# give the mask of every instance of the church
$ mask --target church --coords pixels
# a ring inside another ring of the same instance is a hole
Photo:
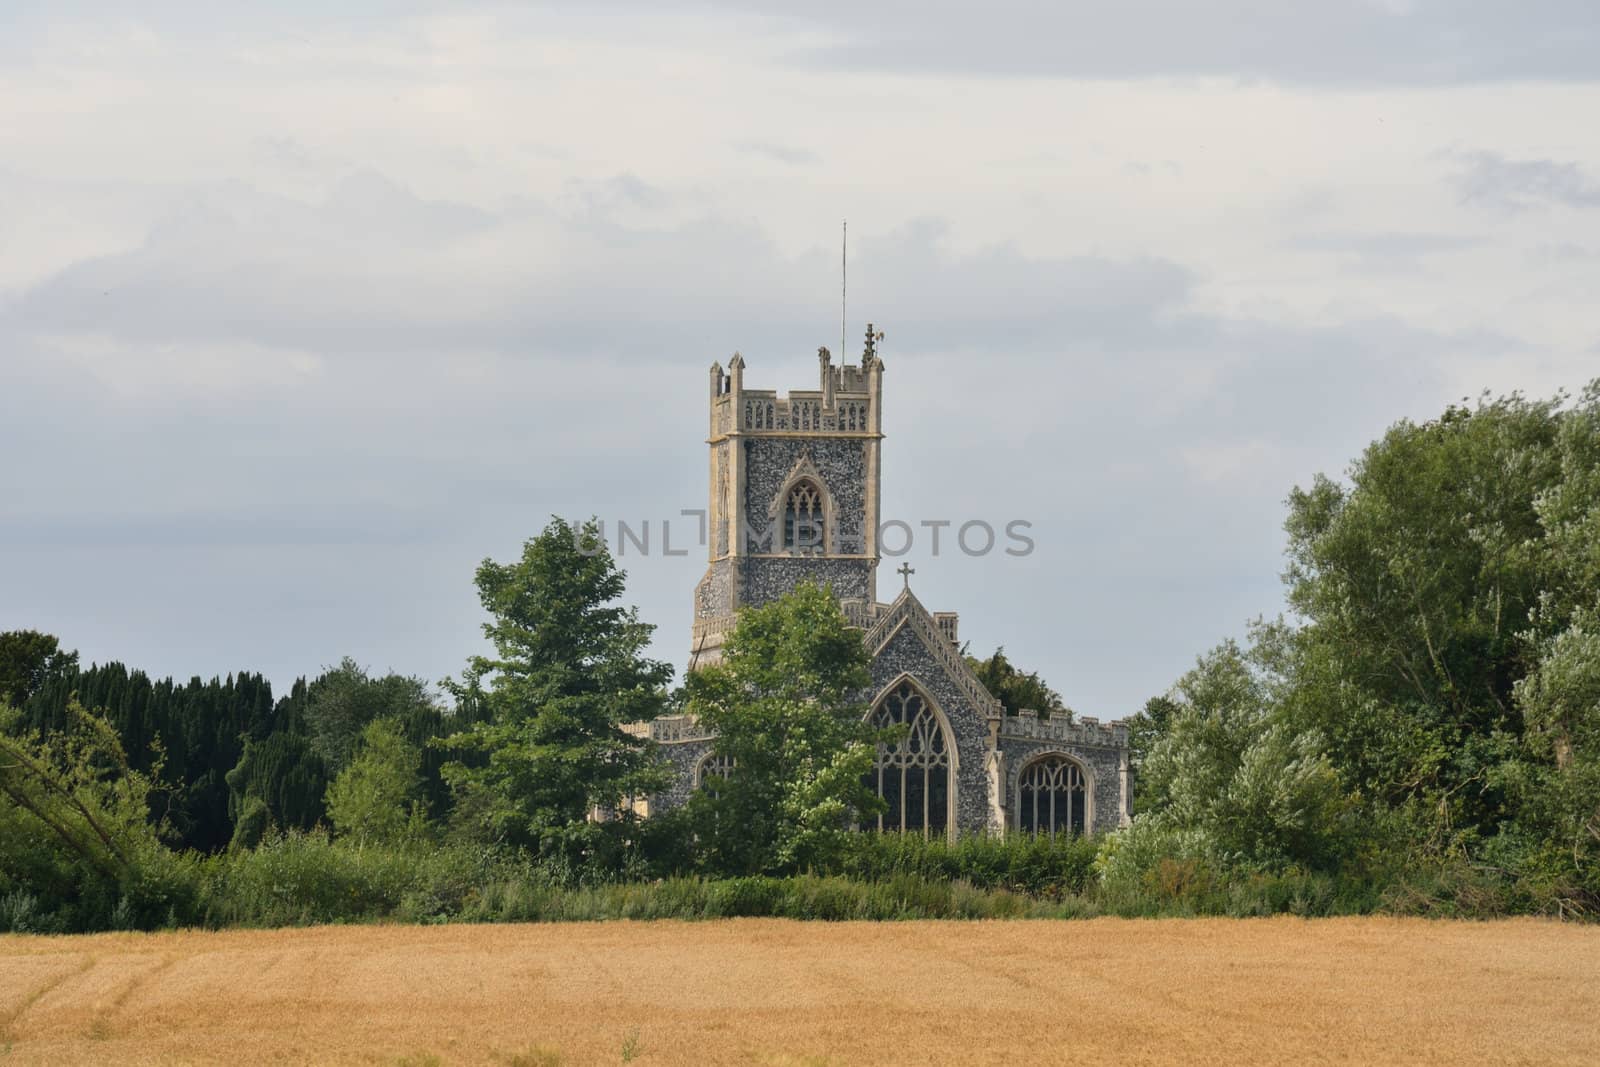
[[[926,609],[910,588],[910,571],[892,602],[878,600],[884,362],[876,349],[880,338],[869,325],[860,365],[834,365],[828,349],[818,349],[818,389],[780,393],[745,386],[745,360],[736,352],[725,369],[714,362],[709,371],[708,568],[695,590],[689,670],[716,662],[739,609],[772,601],[807,579],[832,588],[848,621],[862,630],[871,661],[870,719],[877,725],[905,724],[910,728],[897,745],[879,747],[872,781],[887,807],[876,828],[952,837],[972,833],[1100,833],[1127,822],[1131,796],[1127,730],[1122,724],[1028,711],[1009,716],[969,668],[960,651],[957,614]],[[660,744],[676,774],[672,787],[647,801],[647,811],[674,808],[709,777],[727,772],[712,749],[713,736],[688,716],[668,716],[632,728]]]

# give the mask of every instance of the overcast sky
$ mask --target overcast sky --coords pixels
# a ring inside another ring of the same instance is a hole
[[[839,345],[839,221],[850,219],[849,357],[869,318],[886,332],[884,517],[1032,522],[1036,551],[1025,559],[912,549],[913,587],[931,609],[960,611],[964,638],[1042,672],[1079,712],[1115,719],[1164,689],[1207,647],[1281,608],[1283,498],[1320,471],[1336,475],[1384,428],[1486,390],[1549,394],[1600,374],[1600,7],[1593,0],[1028,3],[428,5],[7,2],[0,6],[0,629],[44,628],[84,655],[183,677],[259,669],[281,687],[343,657],[438,680],[483,646],[472,572],[482,557],[507,558],[554,513],[657,521],[656,556],[622,561],[662,657],[682,666],[702,552],[661,557],[658,520],[704,505],[706,366],[742,350],[750,387],[815,388],[815,348]]]

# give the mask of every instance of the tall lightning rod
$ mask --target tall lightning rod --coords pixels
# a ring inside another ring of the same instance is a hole
[[[841,263],[841,342],[839,352],[839,358],[841,363],[847,359],[847,355],[845,347],[846,339],[847,261],[847,218],[842,223]]]

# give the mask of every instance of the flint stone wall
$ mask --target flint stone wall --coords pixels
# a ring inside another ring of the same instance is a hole
[[[871,667],[874,689],[870,699],[875,703],[902,673],[908,673],[926,690],[949,723],[958,757],[955,777],[957,830],[963,834],[980,832],[989,827],[989,802],[985,762],[988,733],[987,720],[970,705],[908,625],[901,628],[874,660]]]
[[[834,539],[830,555],[859,555],[865,551],[865,490],[868,480],[866,449],[861,439],[809,437],[803,438],[744,438],[744,513],[747,517],[746,552],[753,554],[778,551],[781,547],[781,512],[775,519],[768,515],[787,478],[802,455],[808,453],[834,503],[831,522]],[[763,545],[760,535],[766,531],[774,540]]]
[[[1020,776],[1028,764],[1039,757],[1053,753],[1062,754],[1076,761],[1087,773],[1092,796],[1090,832],[1097,834],[1117,829],[1122,819],[1121,776],[1122,750],[1112,747],[1101,747],[1043,738],[1008,736],[1007,727],[1016,721],[1008,715],[1001,728],[999,747],[1004,763],[1004,795],[1002,801],[1006,811],[1007,828],[1016,827],[1015,805]]]

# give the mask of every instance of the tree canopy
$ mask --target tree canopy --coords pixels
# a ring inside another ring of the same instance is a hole
[[[860,631],[850,627],[830,590],[805,582],[780,599],[741,611],[735,629],[725,642],[723,662],[691,672],[685,684],[685,709],[717,734],[713,753],[724,761],[727,774],[694,795],[691,815],[707,861],[721,869],[751,873],[807,866],[837,853],[843,835],[881,804],[864,782],[872,764],[876,733],[865,722],[867,707],[862,698],[870,685],[869,660]]]
[[[644,656],[653,627],[639,621],[636,609],[619,605],[625,581],[594,525],[578,530],[557,517],[524,546],[520,559],[504,564],[485,559],[475,575],[481,602],[491,619],[483,627],[495,654],[473,657],[462,677],[446,684],[462,705],[482,709],[483,719],[442,744],[458,757],[443,769],[455,792],[460,816],[487,839],[528,846],[538,852],[578,857],[617,834],[606,823],[589,821],[590,812],[617,813],[628,796],[650,792],[666,780],[645,743],[621,729],[625,723],[655,718],[664,706],[672,667]]]
[[[967,655],[967,662],[978,678],[993,696],[1001,702],[1006,714],[1014,714],[1026,708],[1054,717],[1071,716],[1072,712],[1065,704],[1060,694],[1046,683],[1038,672],[1026,672],[1013,665],[1005,655],[1004,647],[998,647],[990,657],[981,659]]]

